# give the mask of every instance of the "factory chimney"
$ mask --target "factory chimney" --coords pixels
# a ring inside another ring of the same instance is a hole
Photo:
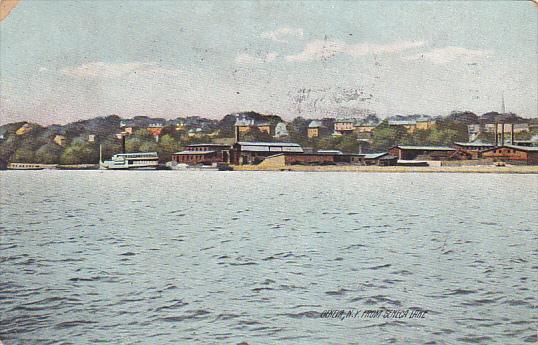
[[[240,126],[235,125],[234,128],[235,126],[235,142],[239,142],[240,137],[239,139],[240,134],[239,127]]]

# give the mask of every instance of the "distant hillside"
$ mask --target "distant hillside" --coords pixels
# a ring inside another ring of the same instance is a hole
[[[109,156],[120,151],[120,142],[116,136],[127,127],[132,127],[135,132],[128,136],[126,144],[128,151],[158,151],[163,160],[169,160],[171,154],[183,145],[195,142],[204,142],[227,138],[233,138],[233,129],[237,116],[241,115],[260,121],[270,122],[275,124],[282,121],[280,117],[272,115],[266,115],[254,112],[246,112],[226,115],[222,120],[209,119],[197,116],[173,119],[155,118],[143,116],[137,116],[130,119],[123,119],[116,115],[112,115],[74,122],[63,125],[56,124],[45,127],[35,123],[23,122],[10,123],[0,126],[0,167],[8,162],[63,163],[69,164],[88,163],[97,163],[99,154],[98,147],[103,144],[105,157]],[[153,125],[163,126],[161,139],[157,144],[155,140],[146,130],[138,131]]]
[[[116,115],[112,115],[74,122],[63,125],[42,126],[38,124],[26,122],[11,123],[0,126],[0,168],[8,162],[59,163],[71,164],[86,163],[97,163],[99,155],[99,145],[103,146],[104,156],[109,157],[122,149],[116,135],[130,127],[131,134],[126,139],[127,150],[131,152],[142,151],[157,151],[162,161],[170,160],[171,154],[186,144],[204,142],[226,142],[234,138],[234,125],[237,119],[245,119],[252,120],[256,123],[269,123],[274,126],[284,121],[278,116],[249,111],[229,114],[219,120],[193,116],[173,119],[139,116],[129,119],[123,119]],[[401,129],[378,126],[372,137],[372,150],[383,150],[396,143],[449,145],[455,140],[467,140],[467,124],[503,122],[538,124],[538,119],[524,119],[513,113],[503,114],[491,112],[480,115],[467,111],[457,111],[445,117],[423,114],[390,116],[388,120],[416,120],[420,118],[429,118],[437,121],[437,127],[427,132],[422,132],[419,136],[405,132]],[[306,136],[306,129],[312,120],[298,117],[286,123],[290,135],[279,140],[294,141],[306,146],[326,148],[342,148],[353,149],[357,143],[351,138],[332,139],[328,138],[311,139]],[[247,138],[251,140],[275,140],[272,136],[265,133],[257,133],[255,127]],[[145,128],[153,125],[162,126],[159,143]],[[361,114],[360,118],[367,122],[376,123],[381,122],[375,114]],[[332,128],[335,118],[319,119],[327,128]],[[537,134],[535,129],[526,136]]]

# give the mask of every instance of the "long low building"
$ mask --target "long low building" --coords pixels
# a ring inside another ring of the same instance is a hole
[[[272,155],[265,158],[262,163],[265,165],[344,165],[374,165],[385,166],[396,165],[397,161],[397,158],[386,153],[364,154],[351,154],[337,153],[321,152],[316,152],[310,153],[288,152],[284,152]]]
[[[513,145],[503,145],[505,146],[496,147],[486,150],[482,152],[482,157],[486,158],[490,158],[494,160],[517,164],[538,165],[538,147],[517,146]]]
[[[199,164],[210,165],[214,163],[225,163],[229,161],[230,147],[231,146],[218,144],[193,144],[185,146],[183,151],[172,154],[172,160],[178,163],[193,165]]]
[[[413,146],[397,145],[388,150],[390,154],[396,157],[400,160],[445,160],[449,159],[457,151],[453,148],[441,146]]]
[[[300,153],[305,153],[299,144],[283,142],[238,142],[231,146],[230,163],[237,165],[244,164],[257,164],[264,160],[266,157],[285,152]]]
[[[364,165],[368,165],[389,166],[393,166],[397,164],[397,162],[398,158],[392,155],[387,152],[382,152],[384,153],[375,153],[365,154],[363,158],[363,161]]]
[[[395,165],[397,158],[385,152],[369,155],[365,154],[343,153],[338,150],[320,150],[316,152],[304,152],[303,148],[298,144],[294,143],[274,142],[238,142],[232,146],[230,154],[230,163],[239,165],[242,164],[256,164],[260,163],[268,158],[279,154],[284,157],[285,165],[289,165],[302,164],[306,165],[325,164],[343,164],[366,165]],[[278,160],[283,159],[279,156]],[[270,159],[275,161],[275,158]]]
[[[390,155],[386,152],[370,154],[344,153],[338,150],[320,150],[316,152],[305,152],[299,144],[284,142],[237,142],[231,146],[216,144],[194,144],[185,146],[183,151],[177,152],[172,155],[172,160],[178,163],[182,163],[190,165],[195,165],[199,164],[208,165],[215,163],[229,163],[234,165],[251,164],[258,164],[264,161],[277,161],[286,165],[293,165],[297,164],[310,165],[338,164],[347,165],[395,165],[397,157]]]
[[[335,154],[313,153],[284,152],[283,152],[266,157],[262,162],[266,165],[268,164],[273,165],[317,165],[336,164]]]
[[[493,144],[476,141],[477,142],[454,142],[454,147],[459,151],[468,154],[471,159],[477,159],[481,157],[481,153],[484,151],[495,147],[495,145]]]

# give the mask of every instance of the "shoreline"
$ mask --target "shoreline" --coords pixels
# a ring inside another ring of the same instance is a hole
[[[367,173],[473,173],[506,174],[538,174],[538,166],[505,166],[501,167],[488,165],[489,166],[448,166],[434,167],[430,166],[426,167],[410,166],[375,166],[331,165],[327,166],[315,165],[308,166],[302,165],[292,165],[288,166],[276,165],[231,165],[234,171],[257,171],[280,172],[344,172]],[[101,169],[90,167],[64,167],[62,168],[22,169],[2,169],[1,171],[98,171]],[[156,169],[154,170],[144,170],[147,171],[175,171],[167,169]],[[130,170],[122,171],[136,171],[136,169]]]
[[[506,166],[502,167],[492,166],[452,166],[430,167],[416,167],[394,166],[302,166],[298,165],[284,166],[265,166],[233,165],[234,171],[284,171],[307,172],[346,172],[369,173],[484,173],[507,174],[538,174],[538,166]]]

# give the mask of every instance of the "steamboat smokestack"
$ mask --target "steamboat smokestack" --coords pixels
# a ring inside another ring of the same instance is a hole
[[[495,122],[495,126],[494,130],[495,136],[495,145],[497,148],[499,139],[498,132],[498,124],[499,123]]]
[[[121,147],[122,153],[126,153],[126,138],[124,134],[122,134],[121,137]]]
[[[514,131],[514,123],[511,123],[511,144],[514,145],[514,140],[515,136]]]
[[[501,142],[501,146],[504,146],[505,142],[505,124],[503,121],[502,125]]]

